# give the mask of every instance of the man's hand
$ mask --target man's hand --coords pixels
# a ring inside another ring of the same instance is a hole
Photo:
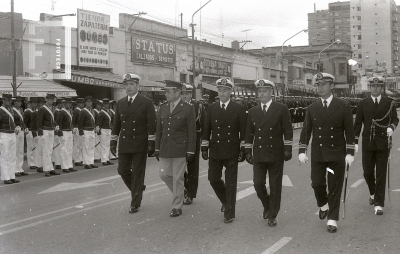
[[[357,143],[355,146],[355,153],[358,153],[358,150],[359,148]]]
[[[189,164],[193,162],[195,158],[195,154],[187,153],[186,158],[187,163]]]
[[[238,157],[238,162],[243,162],[245,159],[245,155],[243,150],[241,150]]]
[[[100,127],[98,126],[95,127],[95,132],[98,133],[100,132]]]
[[[298,157],[299,161],[302,163],[307,163],[308,162],[308,158],[305,153],[300,153]]]
[[[246,153],[245,156],[246,161],[250,164],[253,164],[253,158],[251,153]]]
[[[284,151],[284,159],[285,161],[289,161],[292,157],[292,152],[290,151]]]
[[[354,156],[353,156],[349,154],[347,154],[345,158],[346,164],[348,164],[350,167],[351,165],[354,161]]]
[[[117,154],[116,156],[117,151],[116,153],[117,148],[116,145],[110,145],[110,151],[116,158]]]
[[[389,127],[387,129],[387,134],[390,138],[393,134],[393,129]]]
[[[152,155],[153,153],[154,155],[154,149],[155,151],[154,146],[150,145],[148,145],[147,150],[148,150],[148,154]]]
[[[209,156],[208,158],[208,151],[202,151],[202,157],[204,160],[208,160]]]
[[[73,128],[73,134],[77,134],[78,132],[78,128]]]
[[[155,151],[154,154],[157,160],[159,161],[159,151]]]
[[[59,125],[55,126],[55,130],[56,132],[59,131],[59,126],[57,126]]]

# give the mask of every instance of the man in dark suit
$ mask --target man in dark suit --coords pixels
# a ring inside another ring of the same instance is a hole
[[[79,134],[81,138],[82,142],[82,154],[84,167],[87,169],[98,168],[98,166],[94,165],[94,158],[95,136],[95,132],[98,132],[95,129],[95,120],[94,113],[92,107],[93,100],[92,96],[85,96],[85,106],[79,114],[78,120],[78,124]]]
[[[146,97],[138,93],[139,83],[140,77],[135,74],[123,74],[124,84],[127,96],[119,100],[116,105],[114,123],[111,134],[110,149],[111,153],[116,156],[117,150],[117,141],[119,138],[119,152],[118,156],[119,160],[118,167],[118,171],[127,187],[131,190],[131,194],[132,198],[129,213],[136,213],[140,207],[143,193],[145,187],[144,183],[147,155],[148,151],[154,151],[155,129],[156,119],[154,107],[152,101]]]
[[[158,114],[157,119],[155,153],[156,158],[160,161],[159,165],[161,178],[169,188],[173,195],[172,210],[170,214],[171,217],[176,217],[181,215],[184,198],[184,174],[187,165],[193,162],[195,158],[196,138],[195,116],[194,107],[181,100],[182,83],[173,81],[165,81],[166,85],[165,90],[165,96],[168,102],[162,105]]]
[[[353,125],[353,117],[349,103],[340,99],[333,97],[332,90],[334,86],[334,76],[327,73],[319,73],[314,76],[314,79],[320,99],[311,105],[307,107],[306,116],[300,137],[299,148],[299,161],[305,164],[308,160],[306,154],[308,144],[312,134],[313,138],[311,150],[311,180],[318,206],[320,207],[319,218],[322,220],[328,216],[327,231],[334,234],[337,230],[337,222],[339,218],[340,201],[345,171],[346,164],[351,165],[354,160],[355,139]],[[326,189],[328,184],[328,193]],[[326,173],[328,176],[326,180]]]
[[[193,105],[195,110],[196,126],[196,145],[195,158],[193,162],[187,164],[187,171],[184,175],[185,179],[184,188],[185,186],[185,191],[183,204],[188,205],[192,204],[194,198],[196,198],[198,186],[199,172],[200,147],[201,146],[200,142],[204,123],[205,117],[205,113],[204,106],[199,102],[192,100],[192,94],[193,86],[186,84],[182,84],[182,88],[181,97],[183,101],[188,103],[189,105]]]
[[[362,162],[365,180],[368,186],[370,194],[369,204],[374,206],[375,214],[382,215],[384,206],[388,156],[389,156],[389,146],[388,142],[399,122],[396,109],[396,103],[391,99],[382,95],[382,89],[384,85],[384,78],[373,77],[368,80],[370,84],[371,92],[371,97],[361,100],[358,105],[354,127],[356,139],[356,152],[358,149],[358,138],[361,131],[362,125],[364,125],[362,136]],[[376,170],[376,178],[375,175],[375,168]]]
[[[230,99],[234,84],[228,79],[223,78],[216,81],[218,92],[219,101],[209,105],[206,117],[203,131],[201,151],[204,161],[209,159],[208,179],[217,196],[222,204],[221,212],[224,212],[224,223],[231,223],[235,217],[235,212],[238,166],[238,161],[244,161],[244,143],[246,123],[246,110],[243,105],[238,104]],[[222,170],[225,165],[225,184],[222,178]]]
[[[254,186],[258,197],[261,201],[264,208],[263,214],[263,218],[268,220],[268,225],[272,227],[277,225],[276,217],[280,209],[284,161],[290,160],[292,156],[292,151],[293,131],[289,111],[286,105],[272,100],[273,89],[275,88],[275,84],[268,80],[262,79],[255,82],[259,99],[261,103],[250,109],[248,113],[246,130],[245,145],[246,160],[252,165],[254,160],[253,173]],[[269,178],[270,194],[268,194],[266,186],[266,179],[267,171]]]

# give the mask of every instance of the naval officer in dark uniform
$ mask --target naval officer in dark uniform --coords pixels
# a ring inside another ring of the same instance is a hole
[[[118,167],[118,171],[127,187],[130,189],[132,198],[129,213],[137,213],[141,204],[143,192],[145,188],[144,182],[146,165],[148,151],[154,151],[154,145],[156,125],[156,119],[154,107],[152,101],[146,97],[138,93],[139,83],[140,77],[135,74],[124,74],[123,81],[127,96],[117,101],[111,137],[110,146],[110,151],[115,157],[117,152],[117,143],[118,139],[118,156],[119,160]]]
[[[355,141],[351,108],[349,103],[333,96],[332,91],[334,84],[335,77],[327,73],[319,73],[314,76],[314,80],[320,99],[311,105],[307,107],[306,116],[300,137],[299,148],[299,161],[305,163],[308,159],[306,154],[309,141],[312,134],[311,157],[311,180],[318,206],[320,207],[319,218],[322,220],[328,217],[327,228],[328,232],[333,233],[337,231],[337,223],[339,216],[340,202],[346,164],[351,165],[354,160]]]
[[[275,84],[268,80],[262,79],[255,82],[259,99],[261,103],[248,111],[245,142],[246,161],[253,165],[253,176],[254,186],[258,197],[261,201],[264,208],[263,214],[263,218],[268,220],[268,225],[274,227],[277,223],[276,218],[280,209],[284,161],[290,160],[292,156],[293,131],[288,108],[286,105],[272,100],[273,89],[275,88]],[[267,172],[269,177],[270,194],[268,194],[266,186],[266,178]]]
[[[358,140],[363,124],[364,126],[362,136],[362,164],[364,173],[364,177],[370,193],[369,204],[374,206],[375,214],[382,215],[384,206],[388,156],[389,156],[389,146],[388,142],[399,122],[396,109],[396,103],[391,99],[382,95],[382,91],[384,84],[384,79],[380,77],[373,77],[368,79],[370,86],[371,96],[359,102],[354,125],[356,140],[356,152],[358,149]]]
[[[244,142],[246,123],[246,110],[244,106],[230,100],[230,96],[232,92],[234,85],[229,79],[223,78],[216,81],[218,91],[219,101],[209,105],[205,121],[202,139],[202,147],[201,145],[202,156],[204,160],[209,160],[208,179],[218,198],[222,204],[221,211],[224,212],[224,223],[231,223],[235,217],[235,211],[237,184],[238,161],[244,161]],[[222,178],[222,170],[225,165],[225,184]]]

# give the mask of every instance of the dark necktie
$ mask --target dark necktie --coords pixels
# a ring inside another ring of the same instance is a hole
[[[376,97],[375,100],[375,107],[378,107],[378,101]]]
[[[267,111],[267,107],[265,103],[263,106],[263,112],[265,115]]]
[[[324,109],[327,110],[328,106],[327,107],[327,102],[328,101],[324,100]]]
[[[132,99],[131,97],[128,102],[129,107],[131,105],[133,100]]]
[[[226,107],[225,109],[225,104],[223,102],[222,107],[222,108],[225,113]]]

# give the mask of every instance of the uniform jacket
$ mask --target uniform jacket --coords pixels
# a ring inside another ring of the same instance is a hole
[[[371,97],[361,100],[358,105],[354,127],[356,139],[356,143],[358,143],[358,138],[360,134],[363,123],[364,127],[362,135],[362,150],[383,150],[388,149],[387,127],[391,127],[394,131],[399,122],[397,115],[396,106],[395,102],[391,99],[385,96],[382,96],[377,108],[374,103]],[[372,124],[372,120],[377,120],[381,119],[383,120],[376,123],[382,126],[381,127],[374,125],[375,127],[371,130]]]
[[[72,131],[73,126],[72,123],[72,117],[71,112],[64,108],[58,112],[57,123],[59,127],[58,137],[63,135],[62,131]]]
[[[79,136],[80,135],[84,135],[84,130],[91,131],[93,131],[95,127],[95,122],[93,110],[90,110],[86,108],[83,108],[79,114],[78,121]]]
[[[172,113],[170,113],[170,103],[166,103],[161,106],[158,114],[157,121],[155,151],[160,151],[160,157],[165,158],[175,158],[186,157],[187,153],[195,154],[196,142],[196,137],[195,114],[194,107],[181,100],[175,107]]]
[[[101,129],[111,129],[111,121],[112,117],[111,112],[108,111],[108,112],[103,109],[102,109],[99,114],[97,119],[96,120],[96,126],[97,126]]]
[[[36,137],[37,135],[37,123],[38,109],[36,109],[36,110],[32,112],[31,116],[31,120],[30,129],[32,132],[33,137]]]
[[[50,113],[48,109],[50,109],[45,105],[40,108],[39,108],[36,121],[36,125],[39,137],[43,135],[43,130],[54,130],[55,124],[54,114]]]
[[[19,126],[23,131],[25,128],[24,120],[23,116],[22,109],[21,110],[14,107],[13,106],[14,116],[14,121],[16,125],[17,126]]]
[[[201,137],[205,120],[206,112],[204,107],[202,103],[194,101],[190,101],[189,105],[193,105],[195,110],[196,125],[196,129],[197,135],[199,135]]]
[[[289,111],[286,105],[278,102],[272,101],[266,113],[264,113],[260,105],[255,106],[249,110],[247,120],[245,141],[246,145],[246,152],[251,152],[251,148],[253,148],[253,156],[254,162],[267,162],[284,161],[284,151],[291,151],[292,149],[293,131],[290,119]]]
[[[29,129],[30,131],[31,129],[31,122],[32,118],[33,110],[29,108],[25,109],[25,110],[23,115],[25,127]]]
[[[74,128],[78,128],[78,123],[79,113],[80,113],[82,109],[78,107],[76,107],[73,111],[73,116],[72,120],[73,126]]]
[[[233,157],[237,157],[239,155],[241,143],[244,145],[246,123],[246,110],[244,106],[231,100],[228,105],[225,111],[220,107],[220,103],[216,102],[209,105],[205,121],[202,139],[203,140],[201,150],[205,151],[209,148],[209,157],[213,159],[229,159]]]
[[[10,116],[10,115],[3,110],[4,106],[0,108],[0,132],[5,133],[14,133],[15,129],[16,126],[14,121]],[[8,111],[13,117],[15,120],[15,114],[11,107],[9,107],[5,109],[9,110]]]
[[[119,138],[119,153],[138,153],[147,152],[147,147],[150,141],[154,145],[154,137],[156,129],[156,119],[154,107],[152,101],[146,97],[140,94],[137,94],[131,105],[128,105],[128,98],[127,96],[121,99],[117,102],[116,107],[110,145],[116,145]]]
[[[327,110],[324,109],[321,99],[307,107],[306,115],[300,136],[299,149],[299,153],[305,153],[312,133],[311,158],[314,161],[318,161],[322,162],[327,161],[335,161],[344,159],[347,153],[348,154],[354,155],[354,147],[355,141],[353,123],[353,118],[350,105],[349,103],[335,97],[334,96]]]

